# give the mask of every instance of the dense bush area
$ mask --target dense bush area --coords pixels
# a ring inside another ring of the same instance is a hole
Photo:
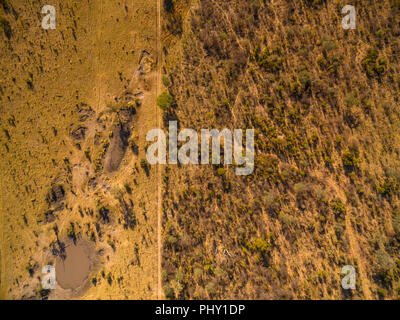
[[[342,30],[341,25],[343,1],[279,1],[201,0],[192,13],[177,45],[182,45],[182,55],[167,55],[166,70],[170,78],[169,93],[175,98],[177,106],[164,116],[177,118],[182,128],[254,128],[256,133],[256,167],[253,175],[246,177],[235,176],[234,168],[207,166],[170,168],[165,174],[163,279],[167,298],[395,298],[400,296],[400,285],[398,272],[400,239],[398,226],[399,194],[399,104],[397,92],[400,88],[399,56],[400,12],[398,1],[354,1],[358,14],[356,30]],[[340,288],[340,269],[349,263],[357,269],[357,290],[347,293]],[[175,16],[179,8],[179,1],[175,1]]]

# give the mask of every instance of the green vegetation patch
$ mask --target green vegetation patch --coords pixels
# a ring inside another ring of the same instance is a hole
[[[175,101],[173,97],[168,93],[166,92],[164,92],[160,94],[157,99],[157,105],[163,110],[167,110],[171,108],[175,103]]]
[[[387,63],[385,59],[381,58],[378,58],[378,53],[377,51],[373,49],[369,49],[367,53],[367,54],[362,61],[362,65],[364,69],[368,76],[372,77],[378,75],[382,75],[385,71],[385,67]]]

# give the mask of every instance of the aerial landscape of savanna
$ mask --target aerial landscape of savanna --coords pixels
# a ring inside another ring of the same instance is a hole
[[[400,300],[400,0],[4,0],[0,2],[0,300]]]

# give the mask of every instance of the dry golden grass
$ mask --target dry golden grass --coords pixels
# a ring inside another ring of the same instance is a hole
[[[98,279],[96,286],[91,283],[82,299],[157,298],[157,183],[155,170],[151,169],[149,178],[138,163],[145,155],[145,133],[157,125],[156,119],[156,1],[123,1],[119,2],[99,1],[89,4],[85,2],[65,1],[57,8],[57,29],[45,31],[40,27],[40,5],[21,0],[12,2],[12,7],[18,14],[18,20],[9,12],[4,14],[10,22],[14,34],[9,42],[2,34],[1,83],[0,117],[1,135],[1,210],[2,214],[1,267],[2,298],[37,298],[42,266],[55,261],[50,249],[59,241],[63,242],[71,223],[75,225],[75,233],[82,238],[94,238],[99,261],[89,277]],[[127,124],[131,138],[138,147],[136,154],[129,146],[116,172],[108,173],[102,170],[107,147],[112,141],[110,134],[118,124],[128,102],[116,103],[115,97],[124,97],[126,91],[139,94],[140,103],[133,102],[137,113]],[[46,199],[53,185],[61,185],[66,197],[49,203]],[[77,298],[77,293],[58,288],[50,293],[49,298]],[[139,62],[144,49],[152,56],[141,61],[146,68],[146,74],[138,75]],[[129,207],[132,227],[124,227],[124,203]],[[109,222],[101,220],[98,213],[102,205],[109,210]],[[86,128],[84,137],[74,139],[70,133],[81,127]],[[54,221],[46,222],[44,214],[53,210]],[[101,276],[103,270],[105,275],[111,274],[111,284]],[[34,269],[31,277],[25,267],[30,265]],[[32,83],[33,88],[29,89],[27,80]]]

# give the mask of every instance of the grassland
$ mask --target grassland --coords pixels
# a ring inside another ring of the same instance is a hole
[[[41,27],[41,4],[23,0],[3,3],[0,12],[12,29],[11,39],[1,33],[1,111],[1,203],[1,278],[2,298],[40,298],[48,294],[40,289],[41,266],[55,263],[56,256],[63,254],[63,245],[68,238],[82,238],[94,243],[98,262],[89,276],[90,287],[83,296],[78,292],[57,287],[47,298],[114,299],[118,298],[153,299],[158,297],[157,269],[157,189],[156,171],[151,169],[147,173],[140,165],[140,160],[144,158],[145,132],[157,126],[156,90],[157,60],[156,1],[102,1],[90,2],[64,1],[56,5],[57,17],[57,29],[45,31]]]

